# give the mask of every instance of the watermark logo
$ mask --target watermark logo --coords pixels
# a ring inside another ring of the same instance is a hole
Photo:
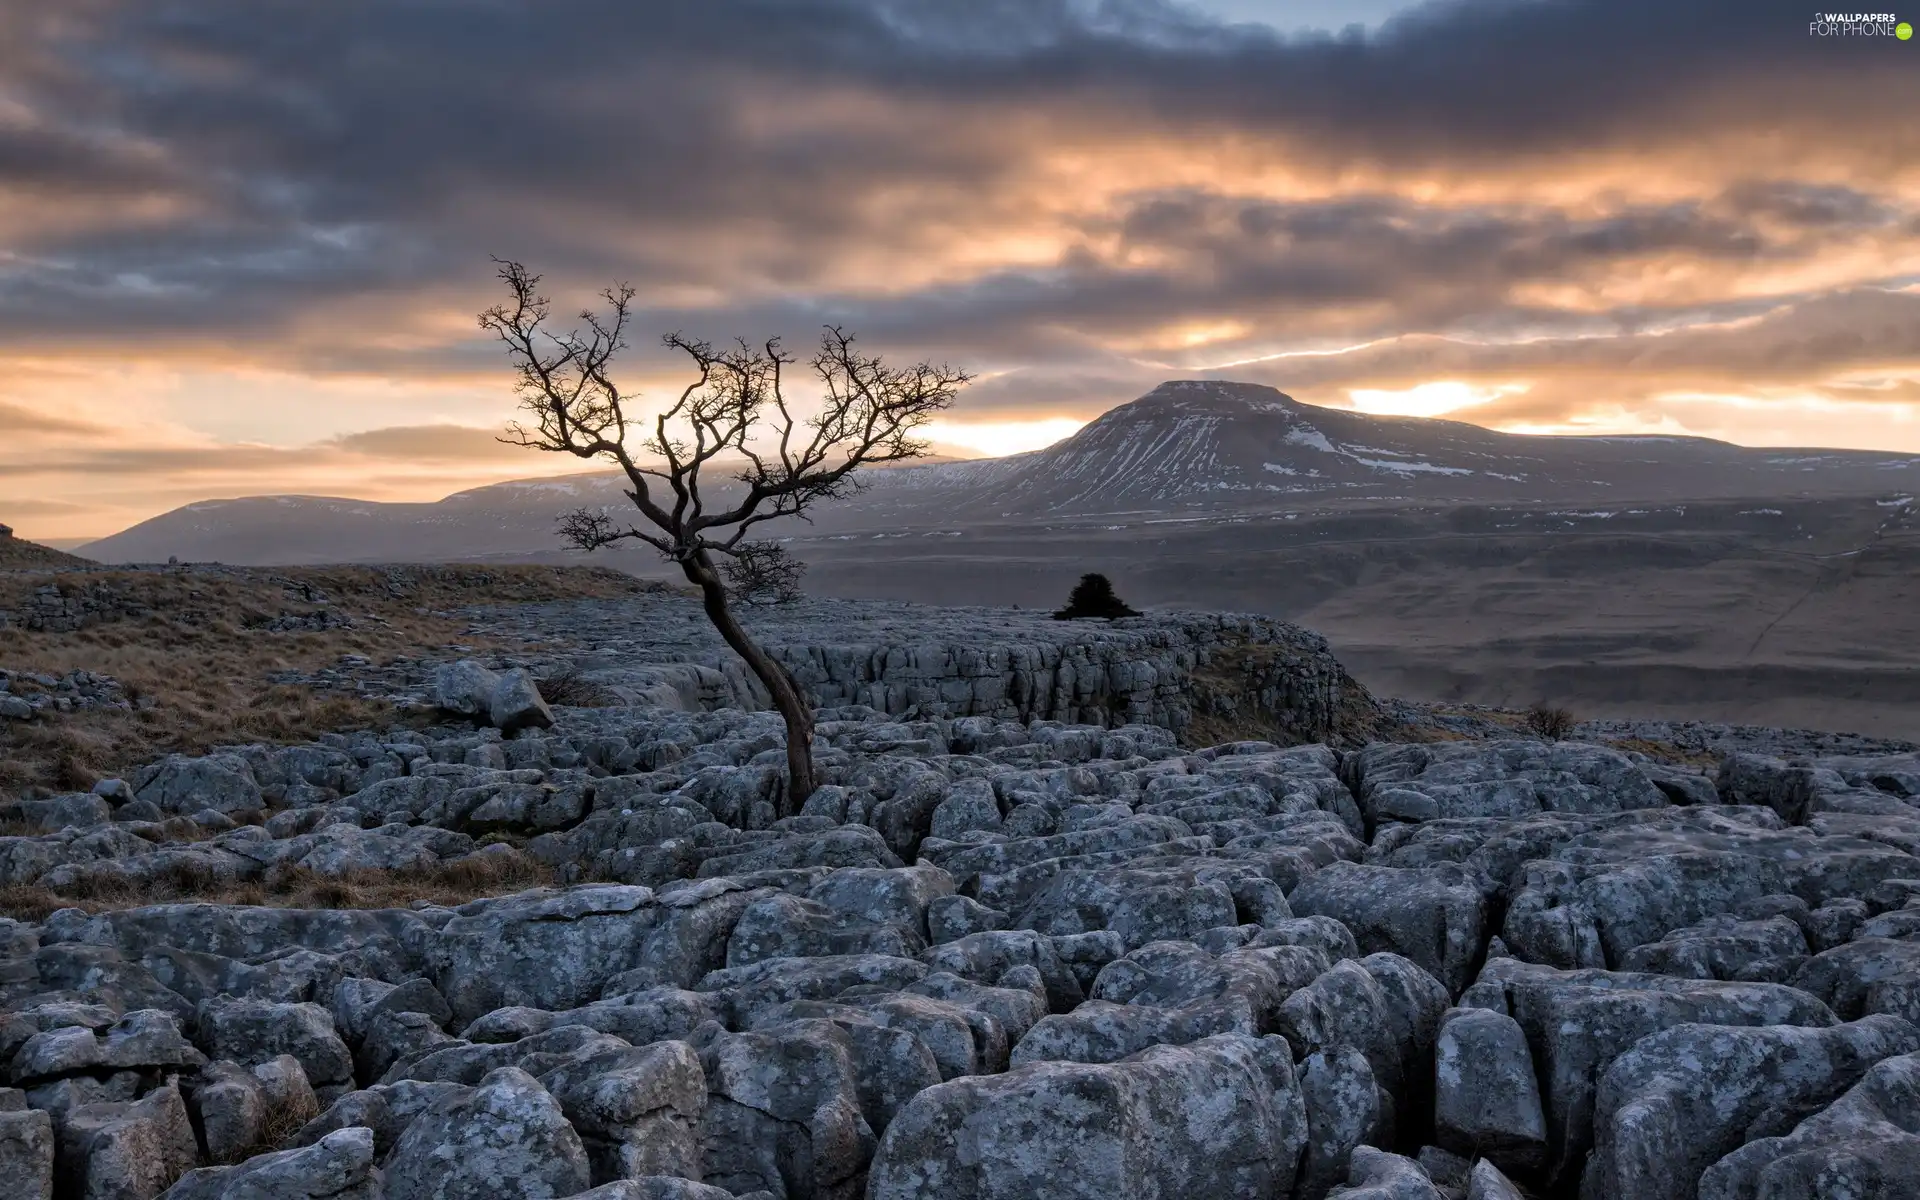
[[[1913,32],[1911,24],[1890,13],[1840,13],[1818,12],[1809,25],[1809,36],[1824,37],[1891,37],[1903,41],[1910,40]]]

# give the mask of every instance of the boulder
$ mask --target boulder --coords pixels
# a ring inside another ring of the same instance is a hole
[[[499,674],[487,697],[487,715],[493,725],[505,734],[511,734],[525,728],[550,728],[554,722],[554,715],[541,695],[531,674],[522,667]]]
[[[222,997],[202,1002],[196,1017],[197,1038],[212,1056],[251,1066],[261,1065],[284,1054],[296,1059],[315,1091],[351,1086],[355,1075],[351,1051],[338,1036],[328,1009],[313,1003],[290,1004]]]
[[[1684,1024],[1644,1038],[1612,1063],[1599,1085],[1594,1118],[1595,1146],[1582,1180],[1582,1196],[1590,1200],[1629,1196],[1651,1200],[1692,1200],[1704,1170],[1754,1137],[1788,1132],[1802,1115],[1826,1105],[1855,1084],[1881,1059],[1920,1050],[1920,1029],[1898,1018],[1874,1015],[1853,1023],[1818,1029],[1779,1026],[1749,1029]]]
[[[607,980],[637,964],[641,948],[659,917],[649,888],[619,885],[596,885],[555,892],[538,891],[465,905],[440,930],[432,945],[433,979],[459,1024],[500,1007],[522,1004],[545,1009],[569,1009],[598,998]]]
[[[1492,882],[1468,868],[1453,863],[1415,869],[1336,862],[1313,873],[1287,897],[1295,914],[1329,916],[1347,925],[1362,952],[1389,951],[1403,956],[1425,969],[1456,995],[1468,985],[1484,948],[1496,890]]]
[[[1444,1016],[1436,1046],[1435,1071],[1435,1134],[1440,1146],[1469,1157],[1485,1156],[1508,1170],[1531,1171],[1546,1163],[1546,1125],[1533,1061],[1522,1026],[1506,1013],[1483,1009],[1453,1009]]]
[[[702,1180],[736,1193],[764,1190],[780,1195],[831,1200],[858,1200],[876,1139],[862,1110],[857,1068],[849,1040],[829,1035],[829,1022],[800,1021],[745,1033],[718,1035],[700,1052],[709,1092],[701,1128]]]
[[[318,1115],[318,1101],[299,1062],[290,1055],[283,1055],[250,1069],[229,1061],[215,1062],[203,1070],[187,1099],[209,1159],[216,1163],[232,1163],[270,1144]]]
[[[956,1200],[1011,1200],[1028,1197],[1163,1200],[1195,1196],[1268,1196],[1289,1194],[1305,1133],[1305,1119],[1285,1043],[1228,1034],[1183,1047],[1159,1047],[1122,1062],[1102,1065],[1038,1063],[997,1075],[962,1078],[923,1090],[895,1118],[872,1164],[868,1200],[914,1200],[935,1195]]]
[[[1782,985],[1689,980],[1600,970],[1562,972],[1510,958],[1491,959],[1477,983],[1460,999],[1463,1006],[1488,1008],[1511,1015],[1524,1030],[1540,1082],[1550,1153],[1549,1173],[1562,1180],[1572,1176],[1591,1147],[1596,1086],[1613,1061],[1649,1036],[1680,1025],[1701,1024],[1744,1027],[1782,1025],[1823,1028],[1837,1023],[1831,1011],[1810,995]]]
[[[806,898],[836,911],[877,924],[893,924],[912,931],[924,939],[929,939],[929,912],[932,904],[965,898],[954,896],[954,883],[950,875],[929,863],[900,868],[846,868],[834,871],[809,889]]]
[[[0,1179],[6,1180],[11,1194],[22,1200],[53,1200],[55,1141],[51,1117],[45,1110],[21,1109],[13,1111],[0,1111]]]
[[[78,1200],[152,1200],[198,1163],[198,1149],[185,1103],[178,1087],[172,1081],[137,1101],[83,1104],[68,1110],[58,1132],[55,1193]]]
[[[1753,1138],[1706,1169],[1699,1180],[1698,1200],[1796,1200],[1805,1196],[1827,1200],[1887,1200],[1920,1195],[1920,1053],[1885,1058],[1867,1070],[1858,1083],[1830,1105],[1799,1122],[1789,1133]]]
[[[727,943],[726,966],[745,966],[771,958],[804,957],[849,954],[872,954],[911,958],[925,948],[922,936],[911,929],[890,923],[881,923],[809,900],[776,891],[751,902],[742,910]]]
[[[440,666],[434,673],[431,686],[431,700],[441,710],[449,714],[490,720],[492,698],[501,677],[470,658]]]
[[[329,1133],[310,1146],[263,1154],[237,1166],[202,1168],[188,1173],[164,1195],[164,1200],[385,1200],[382,1177],[375,1165],[375,1143],[372,1129],[351,1127]]]
[[[262,791],[247,760],[234,755],[213,755],[202,757],[171,755],[154,765],[140,769],[134,779],[136,800],[151,804],[166,814],[186,814],[208,809],[224,814],[257,813],[265,806]]]
[[[1340,961],[1286,998],[1276,1016],[1276,1025],[1300,1057],[1343,1045],[1360,1050],[1367,1058],[1377,1081],[1396,1097],[1409,1085],[1422,1095],[1431,1076],[1432,1052],[1440,1021],[1449,1004],[1444,986],[1410,961],[1388,953],[1378,953],[1359,960]]]
[[[141,1009],[127,1014],[98,1033],[83,1025],[57,1027],[29,1037],[14,1054],[9,1070],[11,1082],[26,1087],[65,1075],[120,1070],[196,1069],[208,1061],[183,1035],[170,1014],[154,1009]]]
[[[612,1049],[574,1059],[544,1073],[540,1079],[580,1136],[596,1182],[652,1175],[698,1175],[702,1166],[699,1133],[707,1099],[707,1082],[696,1051],[681,1041],[665,1041],[649,1046]]]
[[[1302,1173],[1295,1194],[1298,1200],[1321,1200],[1347,1175],[1349,1160],[1355,1148],[1369,1142],[1381,1142],[1391,1124],[1392,1112],[1383,1110],[1383,1094],[1363,1053],[1349,1046],[1338,1046],[1311,1054],[1300,1066],[1300,1089],[1304,1104],[1308,1130]]]
[[[503,1067],[487,1075],[478,1087],[445,1096],[412,1121],[396,1143],[385,1167],[386,1200],[497,1200],[509,1196],[538,1200],[575,1195],[591,1186],[588,1157],[581,1140],[552,1096],[534,1078],[515,1067]]]
[[[1355,1148],[1350,1158],[1346,1186],[1334,1189],[1329,1195],[1340,1200],[1444,1200],[1443,1195],[1419,1163],[1401,1156],[1367,1146]]]

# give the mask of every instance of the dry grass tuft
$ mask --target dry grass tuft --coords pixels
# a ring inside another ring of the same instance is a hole
[[[537,686],[543,699],[553,705],[590,707],[617,704],[619,699],[605,687],[582,677],[577,670],[570,668],[559,671],[537,680]]]
[[[303,1097],[298,1103],[290,1098],[271,1105],[264,1115],[256,1146],[237,1158],[242,1158],[278,1150],[305,1125],[320,1114],[319,1106],[313,1098]]]

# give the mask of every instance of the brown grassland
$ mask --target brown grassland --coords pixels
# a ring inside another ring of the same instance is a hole
[[[360,909],[399,908],[425,902],[453,907],[479,897],[503,895],[561,882],[553,868],[516,849],[505,847],[500,852],[470,856],[426,869],[399,871],[364,870],[341,876],[325,876],[298,867],[269,869],[260,879],[235,881],[192,869],[174,870],[138,884],[116,880],[56,890],[35,885],[0,888],[0,915],[37,923],[61,908],[79,908],[92,912],[167,903],[206,903],[297,908]]]
[[[273,671],[313,671],[354,653],[381,665],[402,658],[499,649],[498,642],[471,634],[455,609],[475,605],[612,596],[655,587],[613,570],[585,567],[451,565],[383,567],[347,566],[278,568],[0,569],[0,609],[15,617],[0,633],[0,668],[58,676],[81,669],[113,677],[141,708],[44,711],[33,721],[0,723],[0,800],[84,788],[170,752],[198,753],[220,743],[305,741],[324,733],[392,723],[402,717],[383,701],[270,682]],[[143,615],[120,615],[68,632],[28,630],[21,619],[35,590],[51,585],[70,595],[105,589],[117,604],[145,610]],[[320,630],[272,631],[269,622],[329,612],[351,624]],[[16,679],[17,690],[32,691],[33,684]]]

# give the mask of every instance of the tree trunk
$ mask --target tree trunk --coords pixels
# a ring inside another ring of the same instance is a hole
[[[739,655],[767,689],[777,710],[782,714],[786,725],[789,785],[784,803],[776,807],[780,818],[796,814],[815,789],[811,747],[814,720],[804,693],[788,671],[749,637],[731,612],[726,589],[711,559],[704,550],[682,564],[686,578],[701,589],[705,613],[730,647]]]

